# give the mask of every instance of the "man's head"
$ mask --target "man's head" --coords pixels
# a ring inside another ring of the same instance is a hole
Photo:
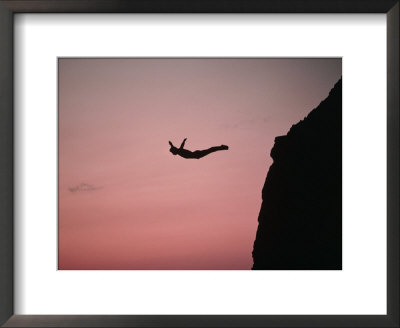
[[[169,141],[170,147],[171,145],[170,151],[173,155],[177,155],[178,151],[178,149],[173,145],[171,141]]]

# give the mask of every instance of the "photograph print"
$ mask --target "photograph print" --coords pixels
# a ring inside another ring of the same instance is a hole
[[[342,58],[58,58],[58,270],[342,270]]]

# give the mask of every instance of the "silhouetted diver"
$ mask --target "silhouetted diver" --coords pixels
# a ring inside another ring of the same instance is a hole
[[[178,155],[184,158],[191,159],[199,159],[213,152],[219,151],[222,150],[228,150],[229,148],[228,146],[224,145],[212,147],[208,149],[202,150],[191,151],[186,149],[184,149],[185,141],[186,143],[187,138],[185,138],[182,143],[180,147],[180,148],[175,147],[172,143],[173,142],[169,141],[170,147],[171,145],[170,152],[174,155]]]

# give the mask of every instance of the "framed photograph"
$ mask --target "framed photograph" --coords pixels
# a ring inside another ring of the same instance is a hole
[[[0,324],[6,327],[59,327],[225,326],[300,327],[354,326],[399,327],[399,290],[398,286],[399,112],[398,92],[399,70],[399,1],[338,1],[221,2],[97,1],[4,1],[0,2],[1,124],[1,219]]]
[[[342,151],[342,58],[75,58],[58,58],[58,270],[251,270],[342,270],[342,185],[341,181]],[[265,179],[265,165],[271,169],[263,189],[263,201],[260,205],[260,191]],[[271,150],[274,167],[266,158],[265,145]],[[304,215],[307,219],[291,222],[295,215]],[[291,102],[281,94],[292,94]],[[311,111],[307,106],[312,103],[317,107]],[[320,217],[324,217],[324,225],[318,224]],[[308,93],[301,101],[301,93]],[[296,125],[291,123],[305,119]],[[297,213],[286,212],[289,208]]]

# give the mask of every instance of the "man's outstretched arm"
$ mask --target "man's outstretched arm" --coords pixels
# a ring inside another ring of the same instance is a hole
[[[186,138],[185,138],[182,143],[180,147],[180,149],[183,149],[186,141],[188,139]]]

